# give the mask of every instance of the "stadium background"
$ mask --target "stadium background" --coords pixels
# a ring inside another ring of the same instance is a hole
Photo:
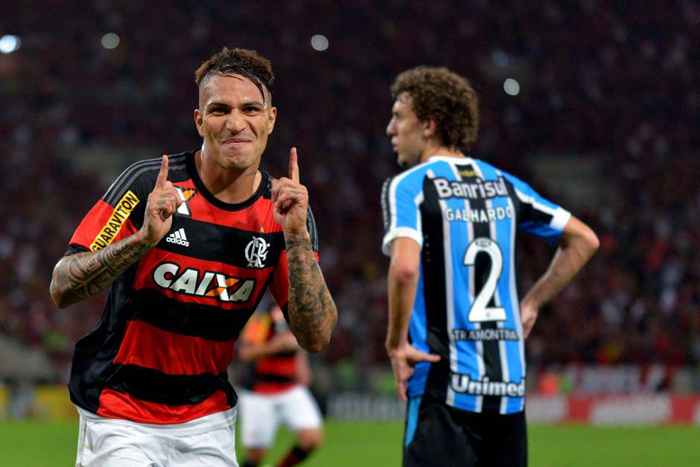
[[[313,359],[315,389],[332,425],[326,449],[318,454],[315,465],[360,465],[361,449],[332,451],[348,444],[360,426],[380,442],[375,465],[395,465],[400,447],[402,407],[394,400],[391,373],[383,348],[386,325],[386,259],[379,253],[382,231],[379,195],[382,180],[398,171],[385,130],[392,103],[387,89],[398,72],[418,64],[445,65],[470,78],[480,94],[481,127],[479,141],[473,153],[527,180],[592,226],[601,239],[601,249],[581,275],[543,311],[528,345],[532,465],[685,465],[672,459],[678,445],[700,444],[700,372],[700,159],[700,104],[698,30],[700,2],[687,0],[634,2],[591,0],[447,1],[421,2],[412,0],[139,2],[135,1],[5,0],[0,21],[0,216],[0,415],[0,452],[20,452],[8,465],[67,465],[74,456],[75,420],[65,389],[74,342],[97,324],[104,296],[60,311],[47,294],[51,270],[81,218],[119,172],[135,160],[193,149],[201,144],[191,118],[198,99],[192,73],[201,61],[225,45],[256,49],[272,61],[276,77],[274,101],[279,110],[278,122],[262,163],[272,175],[285,175],[289,146],[298,146],[301,170],[319,226],[322,266],[341,315],[330,346]],[[553,250],[524,238],[519,259],[522,290],[545,270]],[[605,446],[629,447],[618,461],[608,455]],[[700,453],[687,451],[682,459],[696,466]]]

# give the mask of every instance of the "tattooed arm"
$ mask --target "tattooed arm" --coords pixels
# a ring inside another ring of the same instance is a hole
[[[326,285],[323,275],[314,255],[308,233],[285,235],[289,274],[289,289],[288,312],[290,328],[296,337],[301,347],[310,352],[318,352],[329,343],[332,331],[337,321],[337,309]]]
[[[291,148],[289,160],[289,178],[284,177],[272,181],[272,199],[275,204],[273,216],[283,229],[285,239],[289,273],[288,316],[290,328],[303,349],[313,353],[318,352],[329,343],[331,333],[337,321],[337,309],[327,287],[320,268],[315,258],[309,233],[307,229],[308,199],[307,189],[300,182],[296,148]]]
[[[164,155],[154,189],[149,195],[145,210],[143,226],[139,232],[101,250],[84,252],[64,257],[55,266],[50,287],[51,296],[58,308],[64,308],[100,293],[133,264],[151,250],[170,229],[172,225],[172,215],[183,202],[171,182],[167,181],[168,169],[168,158]]]
[[[145,244],[139,241],[137,234],[95,252],[91,251],[79,253],[62,258],[54,268],[50,289],[51,295],[56,305],[60,308],[64,308],[96,295],[108,287],[120,275],[149,251],[154,245]]]

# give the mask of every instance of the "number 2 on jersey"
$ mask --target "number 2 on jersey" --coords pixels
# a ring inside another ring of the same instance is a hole
[[[486,253],[489,257],[491,261],[491,268],[488,276],[480,291],[479,290],[470,310],[468,316],[469,321],[473,322],[502,321],[506,321],[506,313],[504,307],[489,307],[488,305],[495,293],[498,280],[501,274],[503,267],[503,262],[502,253],[497,243],[489,238],[478,238],[471,242],[466,251],[464,259],[464,264],[468,266],[474,266],[477,254],[481,252]]]

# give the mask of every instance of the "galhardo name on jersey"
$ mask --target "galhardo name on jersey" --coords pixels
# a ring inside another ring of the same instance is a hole
[[[509,195],[503,177],[499,177],[497,181],[485,181],[477,177],[474,182],[452,181],[445,178],[434,178],[433,181],[438,195],[441,199],[452,198],[479,199],[486,199]]]

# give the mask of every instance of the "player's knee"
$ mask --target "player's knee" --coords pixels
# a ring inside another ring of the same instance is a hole
[[[298,437],[298,444],[301,449],[307,452],[312,451],[316,449],[322,444],[323,440],[323,436],[321,430],[317,429],[309,429],[300,431]]]

